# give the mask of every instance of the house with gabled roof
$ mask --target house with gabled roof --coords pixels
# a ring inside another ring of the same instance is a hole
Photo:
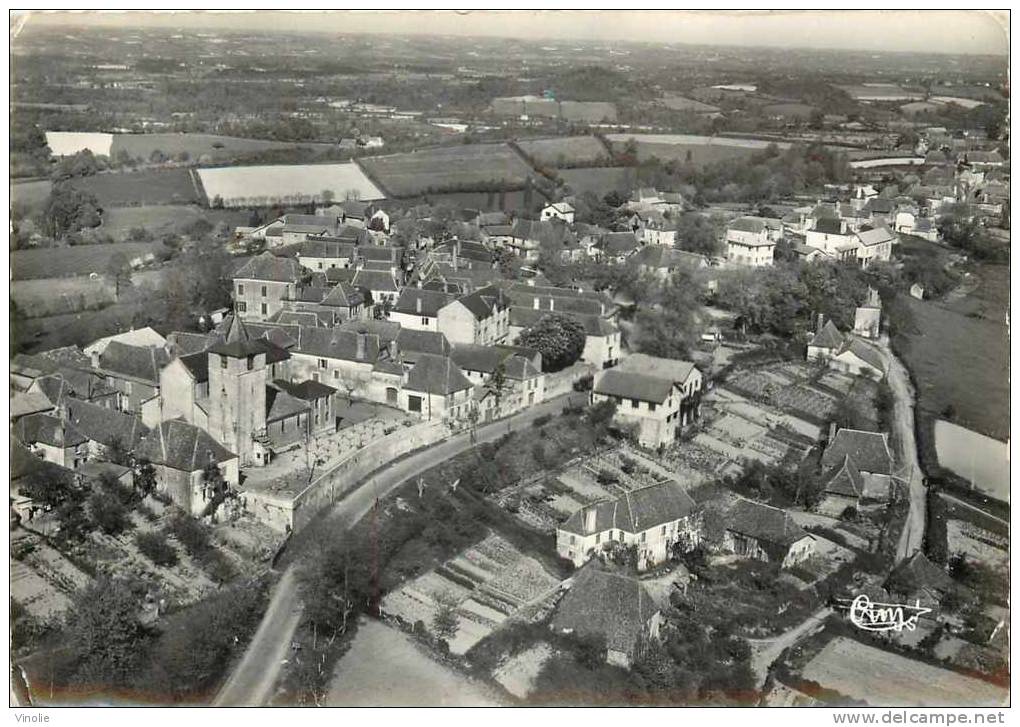
[[[770,233],[770,227],[764,218],[749,216],[734,219],[727,227],[725,240],[727,260],[734,264],[754,267],[769,266],[774,263],[774,255],[775,241]]]
[[[203,471],[211,464],[216,464],[228,486],[236,487],[239,481],[238,456],[224,447],[205,430],[178,419],[161,422],[141,441],[136,451],[136,458],[152,463],[155,472],[157,491],[165,493],[179,506],[194,516],[201,515],[215,494],[204,480]]]
[[[451,343],[475,343],[485,345],[492,345],[505,341],[509,331],[509,316],[510,300],[500,286],[490,285],[451,301],[439,309],[437,317],[437,329],[444,334]]]
[[[836,354],[844,346],[844,336],[835,325],[831,319],[826,320],[820,313],[817,319],[816,330],[814,334],[807,344],[807,352],[806,356],[808,361],[823,359],[827,359]]]
[[[662,278],[667,278],[680,269],[694,271],[704,269],[710,266],[709,260],[703,255],[677,249],[670,245],[656,244],[647,244],[639,250],[630,258],[630,262],[638,266],[639,270],[653,273]]]
[[[930,561],[922,551],[917,551],[907,559],[897,564],[882,586],[892,595],[911,605],[918,603],[921,607],[937,610],[948,595],[962,590],[943,568]]]
[[[592,404],[613,401],[617,406],[614,418],[617,423],[636,427],[636,439],[643,446],[651,448],[667,445],[675,439],[679,430],[679,407],[680,397],[671,380],[634,372],[621,370],[617,367],[603,371],[596,375],[592,395]]]
[[[456,295],[447,292],[413,287],[407,287],[402,290],[389,315],[389,319],[400,324],[402,328],[430,331],[438,331],[438,318],[440,309],[456,299]]]
[[[621,232],[609,232],[603,235],[599,242],[593,247],[596,257],[599,261],[615,263],[623,263],[640,248],[641,244],[636,235],[633,231],[623,231]]]
[[[100,355],[94,355],[94,370],[105,378],[106,385],[118,392],[117,410],[140,415],[147,426],[154,426],[159,420],[159,371],[170,360],[170,356],[162,346],[136,347],[112,340]]]
[[[482,420],[486,421],[503,417],[543,401],[545,397],[545,376],[541,370],[541,356],[536,351],[533,357],[522,353],[523,349],[507,346],[488,346],[461,343],[453,347],[450,356],[469,380],[476,386],[475,396]],[[498,371],[502,373],[504,385],[498,397],[489,384]]]
[[[882,304],[878,293],[874,288],[869,288],[869,295],[865,302],[855,309],[854,334],[869,339],[878,339],[880,331]]]
[[[741,498],[726,515],[724,541],[727,549],[736,555],[778,564],[782,567],[789,567],[804,561],[814,553],[815,538],[798,526],[789,513],[782,509]]]
[[[891,449],[887,433],[866,431],[847,428],[836,429],[836,424],[831,424],[829,438],[820,463],[830,479],[839,475],[842,480],[852,476],[860,486],[859,496],[873,500],[884,501],[890,497],[895,469],[895,458]],[[843,487],[843,493],[847,495],[850,491]],[[846,475],[841,472],[845,469],[849,470]]]
[[[88,453],[87,449],[88,439],[68,419],[64,410],[56,414],[30,414],[19,418],[12,428],[12,436],[36,455],[53,464],[69,469],[76,469],[87,459]]]
[[[72,399],[66,404],[65,420],[86,439],[87,459],[104,459],[112,449],[118,449],[126,453],[134,451],[142,439],[149,431],[138,416],[120,412],[88,402]]]
[[[887,365],[884,357],[879,349],[872,345],[852,336],[847,336],[841,348],[829,357],[828,361],[830,367],[853,375],[864,376],[879,380],[886,375]]]
[[[572,205],[564,201],[549,204],[542,208],[540,215],[542,220],[560,219],[571,225],[574,221],[575,210]]]
[[[855,259],[858,242],[855,234],[849,227],[846,221],[835,217],[824,217],[819,219],[805,232],[805,244],[810,247],[814,247],[834,259]]]
[[[233,275],[234,297],[234,311],[245,320],[264,321],[284,307],[284,300],[293,298],[296,288],[305,274],[299,262],[293,258],[275,256],[269,252],[263,252],[240,267]]]
[[[381,270],[367,269],[363,267],[356,272],[350,284],[355,288],[367,293],[373,305],[380,305],[387,301],[392,302],[396,300],[400,289],[396,277],[391,269]]]
[[[472,395],[474,386],[450,357],[422,353],[408,373],[400,396],[401,408],[426,420],[440,420],[456,423],[466,422],[477,405]]]
[[[898,236],[884,225],[879,225],[873,228],[869,227],[862,227],[856,234],[857,246],[856,251],[857,261],[865,269],[875,261],[889,261],[891,257],[892,247],[899,243]]]
[[[663,617],[655,601],[641,582],[634,578],[620,573],[603,570],[593,563],[585,567],[572,578],[569,589],[559,602],[550,623],[550,628],[557,633],[606,640],[606,660],[610,664],[627,669],[639,658],[648,643],[658,639]]]
[[[297,253],[297,258],[301,266],[311,271],[323,271],[333,268],[351,268],[357,261],[357,238],[349,240],[341,237],[324,236],[307,238],[299,247]]]
[[[677,482],[669,481],[626,492],[617,498],[588,505],[575,512],[557,528],[557,553],[579,567],[595,555],[615,547],[635,547],[637,554],[637,568],[642,570],[656,566],[679,553],[686,552],[698,546],[701,540],[701,524],[695,502]]]

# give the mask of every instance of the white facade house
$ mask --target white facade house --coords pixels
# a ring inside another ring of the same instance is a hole
[[[559,219],[571,224],[574,222],[575,214],[575,210],[573,206],[565,202],[557,202],[545,206],[541,211],[541,220]]]
[[[774,263],[774,254],[775,242],[770,235],[769,228],[764,219],[752,217],[742,217],[731,222],[726,232],[727,260],[735,264],[754,267],[769,266]]]

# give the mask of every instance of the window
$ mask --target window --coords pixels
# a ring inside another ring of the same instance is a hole
[[[570,544],[573,545],[576,543],[576,539],[575,536],[571,535],[570,538]]]
[[[237,312],[242,313],[246,312],[246,303],[244,302],[237,302],[236,304],[236,308]]]
[[[429,323],[429,319],[430,318],[422,316],[421,321],[422,325],[427,326]]]
[[[263,285],[262,287],[261,285],[261,296],[266,298],[267,294],[267,286]]]
[[[631,399],[631,408],[634,409],[638,409],[639,407],[639,401],[636,399]]]
[[[664,525],[661,528],[661,533],[662,535],[666,535],[667,527],[668,526]]]
[[[596,545],[600,544],[601,536],[601,534],[600,533],[596,533],[596,536],[595,541]]]
[[[248,371],[253,370],[253,366],[254,356],[249,354],[246,359],[246,367]]]
[[[333,377],[334,379],[338,379],[339,377],[339,372],[338,370],[334,370],[333,373]]]
[[[321,369],[326,369],[327,367],[327,363],[326,359],[322,358],[318,358],[318,367]]]
[[[640,539],[641,542],[645,542],[646,538],[646,533],[642,531]]]
[[[651,403],[648,404],[649,410],[650,412],[654,412],[658,406],[654,403],[649,402]]]
[[[261,313],[263,315],[267,315],[267,305],[266,303],[262,303],[260,307]]]
[[[221,368],[224,369],[228,368],[227,358],[223,355],[219,356],[220,364]]]
[[[418,396],[408,395],[408,407],[409,411],[421,413],[422,409],[422,398]]]

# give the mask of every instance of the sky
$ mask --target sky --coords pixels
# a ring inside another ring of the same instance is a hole
[[[921,10],[891,11],[574,11],[482,11],[443,11],[251,12],[229,13],[181,12],[168,13],[134,12],[31,13],[29,24],[139,25],[185,29],[227,27],[240,30],[263,30],[352,33],[420,34],[515,37],[534,39],[669,42],[688,44],[729,45],[1004,55],[1008,53],[1008,14],[1004,11],[943,11]]]

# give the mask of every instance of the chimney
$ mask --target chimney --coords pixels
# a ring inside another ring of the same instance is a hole
[[[592,507],[584,513],[584,527],[585,533],[595,532],[597,516],[597,507]]]
[[[357,360],[364,360],[366,357],[366,335],[358,332],[356,335],[356,356]]]
[[[537,310],[540,309],[540,297],[536,296],[533,301],[533,308]]]
[[[422,309],[422,302],[420,297],[416,297],[416,312],[421,315]]]
[[[816,332],[819,333],[822,331],[824,323],[824,316],[822,313],[818,313],[817,316],[816,328]]]
[[[550,311],[554,310],[555,300],[554,298],[550,297],[549,302],[550,303],[549,308]]]

